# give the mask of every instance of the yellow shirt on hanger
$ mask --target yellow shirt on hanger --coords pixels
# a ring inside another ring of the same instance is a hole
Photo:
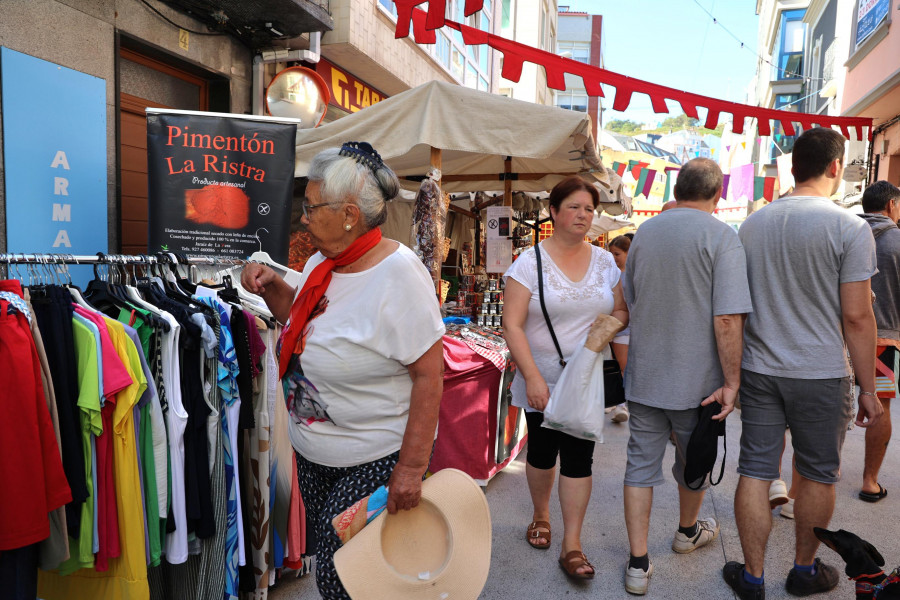
[[[133,410],[147,386],[136,347],[126,333],[122,324],[104,316],[113,345],[134,382],[116,395],[116,405],[113,415],[114,442],[113,455],[115,474],[115,496],[117,505],[121,555],[109,561],[109,571],[99,572],[92,569],[83,569],[65,577],[53,572],[39,572],[38,596],[46,600],[150,600],[147,574],[143,507],[137,456],[137,447],[133,416]]]

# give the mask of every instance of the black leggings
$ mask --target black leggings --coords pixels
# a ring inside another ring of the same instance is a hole
[[[528,442],[527,461],[532,467],[543,470],[548,470],[555,467],[558,455],[560,460],[560,475],[571,478],[581,478],[590,477],[592,473],[593,452],[596,442],[580,439],[560,431],[544,428],[540,425],[545,420],[542,412],[525,412],[528,429]]]

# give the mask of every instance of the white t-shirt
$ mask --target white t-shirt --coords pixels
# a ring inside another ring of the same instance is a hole
[[[389,455],[400,449],[408,418],[412,385],[407,366],[421,357],[445,332],[430,274],[411,250],[400,244],[397,250],[370,269],[357,273],[334,273],[325,295],[327,302],[326,310],[308,322],[305,346],[301,359],[303,374],[309,384],[303,392],[311,402],[306,405],[316,415],[299,420],[291,409],[293,395],[287,400],[291,414],[290,436],[294,448],[309,461],[330,467],[348,467],[370,462]],[[306,264],[299,290],[314,267],[325,259],[317,252]]]
[[[621,273],[616,265],[612,254],[602,248],[591,246],[592,254],[591,261],[585,276],[578,282],[573,282],[557,267],[541,242],[544,299],[549,317],[564,357],[567,361],[579,346],[583,344],[591,324],[599,314],[610,314],[614,307],[613,289],[619,282]],[[562,371],[558,355],[541,309],[538,290],[537,268],[534,247],[523,252],[504,274],[504,278],[513,278],[532,292],[524,328],[536,366],[546,382],[551,393]],[[513,405],[531,411],[527,401],[526,388],[521,372],[517,372],[512,385]],[[604,358],[610,358],[610,352],[608,348],[603,351]]]

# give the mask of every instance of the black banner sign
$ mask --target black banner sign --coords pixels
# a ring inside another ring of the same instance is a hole
[[[149,248],[150,252],[173,251],[196,256],[206,255],[245,258],[261,248],[276,261],[287,265],[294,174],[296,125],[235,117],[196,113],[154,112],[147,114],[149,194]]]

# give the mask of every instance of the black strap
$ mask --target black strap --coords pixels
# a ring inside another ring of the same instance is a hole
[[[539,299],[542,312],[544,317],[551,337],[559,357],[559,364],[563,367],[567,366],[563,356],[546,308],[544,300],[543,287],[542,266],[542,262],[540,250],[540,244],[534,245],[537,265]]]

